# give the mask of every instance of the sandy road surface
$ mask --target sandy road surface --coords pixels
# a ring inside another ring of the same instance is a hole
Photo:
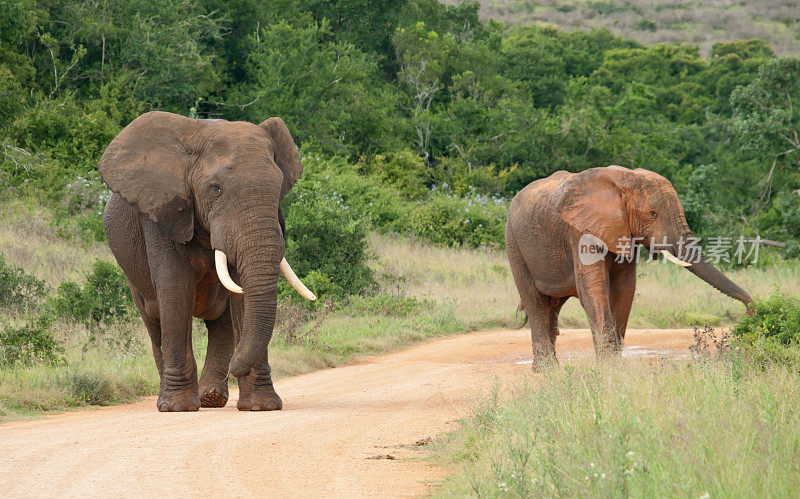
[[[516,382],[529,375],[530,339],[527,330],[481,332],[441,339],[396,353],[364,359],[352,365],[278,381],[275,387],[284,400],[284,411],[265,413],[238,412],[232,399],[224,409],[203,409],[195,413],[157,413],[154,398],[127,405],[66,413],[39,420],[0,424],[0,494],[14,496],[146,496],[169,494],[175,496],[351,496],[358,495],[411,496],[425,493],[430,485],[447,472],[417,458],[425,455],[410,444],[454,428],[472,401],[498,380]],[[690,330],[628,330],[625,356],[654,356],[684,352],[693,339]],[[557,345],[561,359],[592,355],[590,334],[586,330],[563,330]],[[396,459],[374,459],[375,455],[393,455]]]

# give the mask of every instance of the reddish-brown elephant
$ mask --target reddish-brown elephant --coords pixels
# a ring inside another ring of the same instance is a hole
[[[644,169],[630,170],[617,165],[574,173],[560,171],[531,183],[518,193],[511,202],[505,232],[506,247],[515,283],[530,324],[535,367],[554,359],[559,310],[570,296],[579,298],[592,326],[595,348],[598,353],[619,352],[622,346],[635,290],[636,264],[632,251],[633,241],[673,262],[683,266],[721,292],[744,303],[749,311],[752,300],[748,293],[727,278],[705,258],[695,244],[676,192],[670,182],[662,176]],[[691,258],[683,255],[688,248],[694,250]]]
[[[282,273],[299,292],[311,300],[316,298],[295,276],[284,257],[284,225],[279,203],[303,172],[300,157],[288,129],[280,118],[271,118],[260,124],[219,120],[197,120],[163,112],[149,112],[132,121],[109,145],[99,163],[100,174],[113,193],[104,211],[103,224],[111,250],[126,275],[135,302],[151,338],[154,356],[161,380],[157,405],[160,411],[193,411],[202,406],[222,407],[228,399],[228,372],[239,378],[240,393],[237,407],[241,410],[276,410],[283,406],[273,387],[266,350],[275,324],[278,274]],[[208,351],[199,385],[191,340],[192,316],[205,320],[208,331]]]

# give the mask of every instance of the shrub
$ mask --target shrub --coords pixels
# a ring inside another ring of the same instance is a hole
[[[114,322],[128,319],[133,315],[134,307],[125,276],[119,267],[113,263],[97,260],[94,264],[91,272],[86,275],[87,281],[83,288],[74,282],[68,281],[61,284],[53,301],[54,308],[58,314],[90,325],[104,322]]]
[[[773,293],[767,299],[757,301],[752,316],[745,316],[733,327],[732,332],[735,336],[745,342],[753,342],[759,339],[765,339],[783,345],[800,344],[800,300],[777,293]]]
[[[743,365],[748,363],[765,368],[772,365],[782,365],[797,369],[800,364],[800,300],[776,292],[764,300],[757,300],[753,316],[745,316],[733,327],[731,332],[733,337],[732,346],[736,347],[731,358],[736,372],[741,371]]]
[[[76,371],[67,372],[65,381],[76,401],[82,404],[95,405],[105,405],[115,400],[116,396],[115,384],[110,379],[99,372],[89,371]]]
[[[85,173],[93,169],[106,147],[120,130],[119,124],[115,122],[106,110],[84,108],[71,95],[64,98],[38,101],[35,105],[19,115],[10,126],[10,136],[15,137],[20,146],[37,151],[48,151],[49,155],[60,164],[60,175],[49,180],[59,185],[43,186],[59,189],[70,176],[64,176],[64,170],[72,174]]]
[[[55,338],[52,327],[53,320],[51,316],[44,314],[18,328],[6,327],[0,331],[0,365],[11,366],[18,364],[29,365],[39,361],[51,364],[59,363],[65,351]]]
[[[101,180],[98,171],[93,171],[85,175],[79,175],[69,182],[61,192],[60,204],[53,210],[55,227],[58,235],[66,238],[79,237],[89,242],[98,242],[106,240],[102,222],[102,214],[111,193]]]
[[[404,199],[393,185],[383,183],[373,176],[360,175],[355,167],[340,158],[324,159],[304,151],[303,161],[305,172],[298,184],[288,197],[287,204],[291,203],[300,191],[311,190],[320,195],[339,197],[352,215],[366,221],[375,229],[380,231],[397,230],[403,226],[402,221],[409,209],[410,203]]]
[[[480,195],[473,192],[469,197],[462,198],[448,193],[442,194],[433,193],[427,200],[416,205],[409,221],[409,231],[435,244],[477,246],[489,243],[502,245],[504,240],[504,227],[507,210],[507,202],[503,198]]]
[[[351,214],[349,208],[338,195],[329,195],[306,188],[304,184],[295,188],[293,201],[286,211],[286,229],[287,233],[286,254],[297,274],[304,279],[313,291],[316,285],[319,297],[341,298],[353,294],[360,294],[376,286],[371,269],[366,265],[369,257],[365,222]],[[289,286],[282,286],[283,291]]]
[[[15,146],[7,138],[0,142],[0,178],[4,185],[11,186],[17,191],[28,191],[35,190],[42,186],[49,184],[50,180],[59,177],[58,166],[43,153],[35,153],[23,148]]]
[[[4,255],[0,253],[0,306],[9,307],[28,308],[36,305],[41,298],[45,296],[48,290],[45,282],[27,273],[20,267],[8,264],[5,259]]]
[[[374,178],[382,182],[387,182],[395,186],[401,195],[406,198],[416,200],[427,194],[427,188],[424,181],[426,174],[426,165],[418,154],[409,150],[400,150],[396,152],[376,155],[370,163],[362,169],[371,174]]]

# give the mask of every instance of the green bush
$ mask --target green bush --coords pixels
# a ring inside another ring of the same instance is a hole
[[[34,153],[27,149],[15,145],[7,139],[0,142],[0,180],[5,185],[13,188],[13,192],[17,193],[22,192],[29,194],[36,191],[40,188],[51,183],[62,174],[52,160],[45,153]]]
[[[86,274],[87,282],[83,287],[72,281],[62,282],[57,291],[57,295],[53,300],[54,308],[58,314],[91,325],[102,322],[114,322],[129,319],[133,315],[134,307],[125,276],[119,267],[113,263],[97,260],[94,264],[91,272]]]
[[[476,246],[484,244],[495,244],[502,245],[504,240],[504,228],[507,209],[507,202],[504,198],[484,196],[474,192],[468,197],[462,198],[448,193],[440,194],[435,193],[423,202],[417,203],[409,220],[408,229],[414,234],[435,244]]]
[[[24,309],[36,306],[39,302],[46,294],[48,290],[45,282],[27,273],[20,267],[8,264],[3,254],[0,253],[0,306],[5,307],[13,307]]]
[[[373,229],[383,232],[391,230],[401,230],[412,203],[402,197],[395,186],[389,183],[384,183],[373,175],[363,175],[351,164],[341,157],[324,158],[304,150],[302,160],[304,167],[304,174],[294,191],[290,192],[287,204],[292,202],[300,191],[310,190],[322,195],[339,197],[352,215],[369,223]],[[367,172],[371,171],[368,166],[364,168]]]
[[[19,364],[30,365],[38,361],[51,364],[59,363],[64,353],[64,349],[55,338],[52,326],[54,321],[51,316],[44,314],[18,328],[4,327],[0,332],[0,365],[8,367]]]
[[[319,297],[341,298],[348,295],[363,293],[376,286],[372,271],[367,264],[369,257],[365,222],[350,213],[350,207],[345,204],[340,195],[330,195],[307,188],[306,183],[295,187],[291,201],[286,210],[286,228],[287,234],[286,257],[302,280],[310,277],[307,282],[313,291],[316,285]],[[289,288],[282,285],[283,292]]]
[[[78,237],[90,243],[105,241],[105,235],[102,223],[102,214],[111,192],[101,180],[98,171],[92,171],[85,175],[79,175],[72,180],[62,189],[58,206],[53,210],[54,218],[53,223],[58,235],[65,238],[71,238]]]
[[[425,184],[425,179],[427,175],[427,168],[421,157],[415,152],[408,150],[400,150],[392,153],[374,155],[372,161],[363,166],[363,170],[382,183],[388,183],[396,187],[400,194],[407,199],[415,200],[423,197],[427,194],[428,190]]]
[[[96,109],[90,104],[83,106],[71,96],[62,99],[44,100],[38,102],[24,113],[20,114],[10,127],[9,135],[15,138],[20,146],[37,151],[46,151],[62,166],[60,174],[59,185],[53,187],[60,188],[63,182],[71,176],[63,173],[84,174],[92,170],[107,146],[120,130],[120,124],[116,123],[112,114],[105,109]]]
[[[744,316],[732,329],[733,335],[745,342],[753,342],[760,339],[764,339],[781,345],[800,344],[800,300],[777,293],[773,293],[767,299],[756,301],[755,308],[752,316]]]

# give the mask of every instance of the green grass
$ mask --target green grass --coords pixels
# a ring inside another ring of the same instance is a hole
[[[371,235],[370,244],[380,289],[378,296],[339,306],[329,313],[301,313],[296,307],[282,306],[269,354],[276,378],[349,363],[356,357],[395,350],[437,336],[487,328],[516,327],[523,319],[516,309],[519,302],[504,251],[495,249],[444,248],[397,236]],[[45,411],[61,410],[88,405],[126,402],[157,391],[157,376],[146,331],[137,317],[130,322],[92,329],[62,320],[55,322],[56,338],[65,347],[65,363],[55,366],[39,365],[0,370],[0,420],[14,419]],[[26,271],[47,282],[53,291],[64,279],[81,283],[97,258],[114,261],[106,245],[61,238],[47,211],[30,203],[20,201],[3,204],[0,214],[0,250],[11,264],[22,266]],[[730,324],[744,311],[741,304],[720,294],[683,269],[658,263],[641,266],[630,327],[678,327],[697,324]],[[790,296],[800,296],[800,264],[785,263],[771,268],[739,270],[728,274],[755,296],[766,296],[777,286]],[[563,327],[588,327],[587,319],[577,300],[570,300],[562,311],[561,322]],[[194,349],[200,367],[205,355],[205,329],[201,321],[196,321]],[[0,310],[0,323],[20,326],[26,319],[24,311]],[[85,395],[94,390],[99,396]]]
[[[446,496],[515,497],[793,497],[800,486],[800,464],[795,457],[800,450],[800,372],[797,364],[771,365],[706,359],[684,362],[609,361],[604,363],[582,362],[554,369],[531,379],[521,387],[499,387],[462,422],[462,427],[439,440],[434,447],[435,460],[452,468],[453,472],[437,492]]]

